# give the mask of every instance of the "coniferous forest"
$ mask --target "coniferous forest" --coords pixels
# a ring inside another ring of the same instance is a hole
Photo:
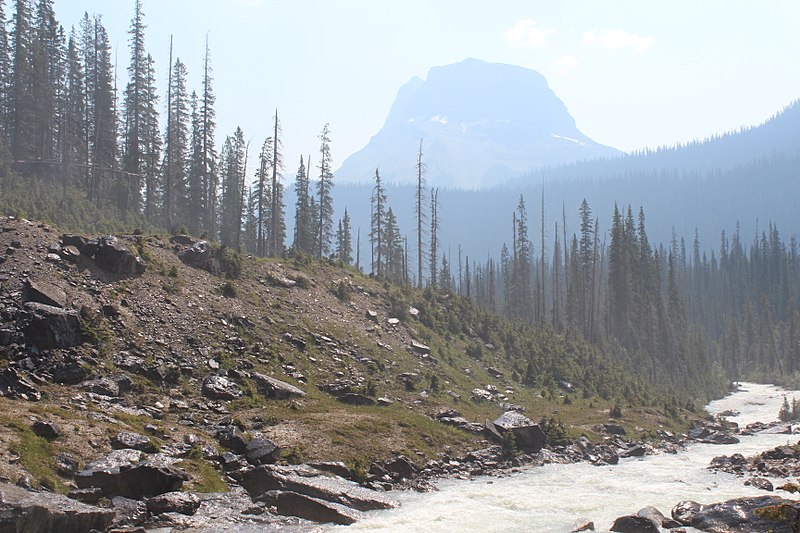
[[[194,234],[257,257],[298,257],[367,266],[367,273],[403,287],[423,288],[432,300],[448,293],[472,302],[484,317],[506,317],[520,327],[549,329],[570,338],[586,339],[617,360],[626,372],[678,398],[705,398],[721,392],[728,380],[755,379],[796,383],[800,372],[800,261],[797,242],[770,223],[750,236],[734,228],[720,228],[719,244],[701,243],[697,235],[675,235],[667,244],[649,241],[645,212],[637,206],[617,205],[612,213],[594,213],[587,202],[565,209],[559,222],[532,235],[534,212],[523,195],[508,211],[507,234],[495,238],[506,242],[499,256],[478,259],[445,250],[459,243],[441,243],[439,191],[425,184],[425,150],[409,155],[410,167],[416,164],[414,232],[404,235],[378,168],[375,172],[368,229],[353,227],[347,211],[335,221],[331,126],[324,124],[317,137],[318,151],[295,162],[284,161],[279,112],[272,117],[272,136],[258,141],[257,160],[248,162],[249,142],[240,127],[232,132],[217,132],[212,55],[208,42],[197,51],[205,56],[199,86],[189,87],[186,65],[171,56],[166,95],[157,92],[153,57],[147,52],[142,1],[136,0],[130,25],[126,85],[117,88],[109,38],[100,15],[87,16],[68,31],[55,19],[52,0],[14,0],[10,13],[0,12],[0,211],[47,220],[64,227],[87,231],[140,230]],[[523,382],[533,385],[542,370],[533,355],[516,369]],[[508,328],[507,349],[525,350]],[[295,205],[286,205],[285,188],[294,190]],[[285,177],[296,166],[292,183]]]

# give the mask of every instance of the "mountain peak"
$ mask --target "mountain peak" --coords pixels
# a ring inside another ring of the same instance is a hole
[[[472,188],[492,185],[545,166],[614,155],[617,151],[596,143],[580,132],[563,102],[553,93],[542,74],[526,68],[469,58],[457,63],[431,68],[425,80],[414,77],[400,89],[383,127],[363,149],[347,158],[337,174],[341,181],[360,182],[371,180],[377,166],[387,182],[414,182],[413,171],[419,140],[423,138],[423,152],[428,171],[428,182],[434,185]]]

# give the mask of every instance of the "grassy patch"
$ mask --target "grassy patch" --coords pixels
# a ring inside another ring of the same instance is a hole
[[[56,474],[55,456],[56,452],[52,443],[34,434],[30,427],[19,420],[4,417],[0,419],[4,425],[14,430],[19,440],[9,445],[9,450],[18,455],[20,463],[31,475],[34,486],[47,488],[62,493],[66,493],[66,487]]]
[[[207,461],[203,459],[199,448],[195,447],[190,453],[188,458],[175,465],[187,471],[193,477],[184,489],[191,491],[203,493],[224,492],[228,492],[230,489],[223,479],[219,471],[211,464]]]

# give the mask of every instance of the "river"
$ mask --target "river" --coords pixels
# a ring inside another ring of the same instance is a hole
[[[679,454],[666,454],[624,459],[616,466],[594,466],[584,463],[535,467],[505,478],[481,477],[471,481],[447,480],[438,483],[439,492],[425,494],[408,492],[392,494],[402,502],[400,509],[368,513],[368,518],[347,528],[347,532],[503,532],[568,533],[579,518],[592,520],[599,531],[610,528],[615,518],[635,512],[651,504],[668,516],[673,506],[681,500],[693,500],[703,503],[713,503],[736,497],[767,493],[743,485],[743,479],[730,474],[708,472],[706,468],[713,457],[738,453],[749,456],[779,445],[798,442],[798,437],[784,434],[761,434],[741,439],[741,443],[733,445],[693,444]],[[743,383],[739,391],[709,404],[705,409],[714,414],[729,410],[738,411],[740,415],[728,418],[742,426],[757,421],[768,422],[776,419],[784,395],[800,397],[800,393],[788,392],[771,385]]]

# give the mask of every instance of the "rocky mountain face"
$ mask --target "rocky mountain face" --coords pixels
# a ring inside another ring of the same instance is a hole
[[[563,102],[554,94],[541,74],[521,67],[468,59],[459,63],[431,69],[426,80],[414,78],[401,88],[383,127],[363,149],[347,158],[335,175],[342,182],[370,182],[378,166],[384,180],[389,183],[410,183],[415,181],[414,167],[421,140],[428,183],[437,186],[476,188],[493,185],[542,167],[616,155],[618,150],[598,144],[579,131]]]

